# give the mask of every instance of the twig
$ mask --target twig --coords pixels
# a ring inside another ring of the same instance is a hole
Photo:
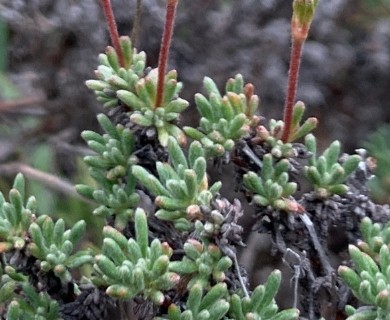
[[[245,146],[241,149],[261,170],[263,165],[261,161],[255,154],[248,146],[245,142]]]
[[[25,108],[35,104],[41,104],[47,100],[43,97],[39,96],[29,96],[31,97],[26,97],[14,100],[12,100],[0,101],[0,112],[14,112],[19,111],[20,108]]]
[[[132,28],[131,39],[134,47],[136,47],[136,43],[138,39],[140,27],[141,18],[142,10],[141,3],[142,5],[142,0],[137,0],[136,7],[136,11],[134,17],[133,27]]]
[[[314,227],[312,222],[308,215],[306,213],[302,213],[304,214],[299,215],[302,221],[305,225],[309,233],[315,249],[317,252],[321,263],[326,274],[330,276],[334,273],[334,270],[329,263],[326,255],[321,245]]]
[[[240,283],[245,296],[245,297],[249,298],[249,294],[246,287],[242,277],[241,273],[239,269],[239,265],[238,262],[236,254],[235,256],[234,254],[233,258],[236,271]]]
[[[38,181],[42,183],[48,187],[57,191],[61,193],[72,197],[76,197],[90,204],[94,204],[94,202],[78,194],[75,189],[72,183],[60,178],[50,174],[41,171],[37,169],[33,168],[26,164],[18,162],[12,162],[14,163],[0,164],[0,174],[8,176],[13,176],[20,172],[21,173],[28,178]]]
[[[290,281],[294,283],[294,293],[293,308],[297,308],[298,302],[298,293],[299,279],[303,276],[302,274],[303,264],[303,260],[300,255],[288,247],[283,258],[283,262],[289,266],[290,268],[294,269],[294,274]]]

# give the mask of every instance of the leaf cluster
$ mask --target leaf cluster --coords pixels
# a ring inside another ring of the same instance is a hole
[[[28,245],[28,250],[30,254],[40,260],[40,269],[46,273],[52,270],[56,276],[64,282],[70,281],[72,277],[69,270],[91,262],[93,259],[90,250],[80,250],[72,254],[86,229],[86,225],[85,221],[81,220],[74,224],[71,229],[65,230],[65,223],[63,219],[59,219],[54,223],[51,217],[43,215],[30,225],[29,231],[32,241]]]
[[[340,266],[338,271],[340,276],[351,290],[355,297],[366,305],[371,306],[371,308],[366,307],[357,309],[347,305],[346,310],[350,316],[347,320],[364,319],[387,319],[390,312],[390,252],[389,248],[390,242],[390,222],[383,226],[373,222],[368,218],[364,218],[361,223],[360,227],[363,239],[358,242],[358,247],[351,245],[349,247],[349,251],[354,267],[353,269],[346,266]]]
[[[188,239],[183,248],[185,253],[185,255],[181,261],[172,261],[170,264],[169,269],[183,276],[186,275],[191,275],[191,279],[188,284],[187,288],[191,288],[194,284],[199,283],[204,288],[206,288],[211,279],[216,282],[223,282],[225,279],[225,273],[232,265],[232,260],[223,254],[217,245],[210,243],[211,244],[204,243],[194,239]]]
[[[230,319],[241,320],[245,320],[249,319],[258,320],[290,320],[297,319],[299,315],[299,311],[296,309],[289,309],[278,312],[278,307],[274,299],[280,285],[281,279],[281,272],[278,270],[274,270],[270,275],[264,285],[260,285],[256,287],[250,296],[242,298],[237,294],[233,294],[230,301],[231,305],[229,312]]]
[[[37,292],[33,285],[29,281],[28,277],[18,272],[11,266],[6,266],[0,273],[1,277],[0,284],[0,307],[2,308],[6,303],[8,306],[6,317],[7,320],[22,320],[26,319],[47,320],[56,320],[60,319],[58,314],[59,312],[59,306],[57,302],[49,297],[47,293],[43,292]]]
[[[120,38],[120,45],[125,64],[122,68],[120,65],[118,56],[114,48],[110,46],[107,47],[105,54],[99,54],[99,61],[100,64],[95,72],[96,80],[90,80],[86,81],[87,87],[94,91],[97,97],[97,100],[102,103],[104,107],[109,108],[116,107],[119,102],[117,95],[117,91],[122,89],[135,91],[136,84],[143,76],[145,72],[146,60],[146,54],[143,52],[138,53],[137,51],[132,45],[130,38],[125,36]]]
[[[150,127],[154,126],[157,130],[160,143],[166,147],[169,135],[175,137],[183,146],[186,142],[186,138],[183,132],[175,123],[181,113],[188,107],[189,103],[185,100],[177,97],[182,87],[181,83],[177,81],[177,72],[173,70],[167,73],[164,80],[164,90],[161,105],[156,105],[157,101],[158,82],[157,84],[158,69],[149,70],[145,69],[146,56],[144,52],[138,53],[132,46],[131,40],[127,37],[120,37],[120,45],[125,62],[125,66],[121,67],[118,58],[118,56],[113,47],[107,47],[106,54],[100,54],[99,59],[100,65],[95,72],[98,80],[89,80],[85,83],[89,88],[95,91],[98,101],[101,101],[105,107],[116,107],[121,103],[128,107],[130,120],[134,123],[142,127]]]
[[[284,122],[281,120],[270,119],[269,124],[269,129],[261,125],[256,128],[256,136],[251,140],[258,144],[263,143],[270,147],[271,149],[270,153],[277,158],[288,158],[296,156],[292,143],[293,142],[307,135],[316,128],[318,121],[316,118],[312,117],[308,118],[302,123],[305,106],[302,101],[298,101],[293,108],[291,128],[289,136],[287,141],[282,141],[282,134],[284,126]]]
[[[158,177],[156,177],[141,166],[133,166],[132,172],[142,186],[143,186],[155,197],[155,203],[159,209],[155,214],[156,217],[162,220],[174,222],[176,229],[183,231],[187,231],[192,228],[192,224],[190,220],[196,218],[192,212],[191,205],[209,205],[211,200],[221,187],[221,183],[218,182],[209,187],[206,171],[206,160],[204,154],[204,150],[199,142],[195,141],[190,145],[187,158],[175,138],[169,138],[168,143],[169,163],[156,162],[156,168],[158,173]]]
[[[306,179],[313,185],[316,196],[324,199],[329,197],[334,194],[340,195],[345,193],[348,191],[348,187],[345,183],[346,180],[357,168],[362,158],[358,155],[347,155],[342,164],[339,162],[340,154],[340,142],[336,140],[317,158],[316,154],[317,148],[316,138],[311,133],[305,137],[305,143],[308,150],[312,155],[308,162],[309,165],[304,167]]]
[[[295,201],[288,198],[297,190],[297,184],[294,182],[289,182],[289,174],[288,176],[289,162],[287,159],[283,159],[275,163],[271,154],[267,154],[263,156],[262,168],[260,174],[260,176],[254,172],[251,171],[244,175],[243,182],[244,180],[244,186],[251,192],[253,192],[253,202],[258,205],[264,207],[270,206],[270,207],[286,211],[297,211],[298,207]]]
[[[115,215],[116,221],[116,225],[120,228],[124,228],[127,222],[133,215],[136,207],[139,201],[139,196],[135,191],[136,182],[131,172],[132,164],[136,161],[132,154],[134,150],[134,137],[130,130],[119,124],[115,126],[106,115],[100,114],[98,120],[105,133],[101,135],[93,131],[83,131],[82,136],[96,155],[88,155],[84,159],[89,168],[89,172],[98,184],[97,188],[85,185],[76,185],[76,190],[82,195],[97,202],[100,206],[95,209],[93,213],[100,216],[107,217]]]
[[[200,283],[196,283],[190,288],[186,306],[186,310],[182,311],[180,309],[177,305],[171,304],[168,309],[168,313],[166,317],[156,318],[159,320],[220,320],[227,314],[230,305],[226,299],[228,295],[227,287],[225,283],[218,283],[212,287],[206,292]]]
[[[172,254],[172,250],[167,243],[162,243],[157,239],[153,240],[149,247],[148,234],[148,227],[146,213],[141,209],[137,209],[135,213],[135,229],[136,233],[135,238],[126,239],[118,230],[108,226],[104,228],[103,233],[105,237],[103,242],[102,253],[96,256],[94,267],[100,276],[95,278],[95,283],[100,285],[104,284],[108,286],[106,292],[109,296],[128,300],[136,296],[141,294],[146,298],[150,298],[155,304],[160,305],[164,302],[164,295],[162,291],[169,290],[177,284],[180,278],[176,273],[169,272],[170,258]]]
[[[248,133],[250,124],[254,124],[259,120],[254,115],[259,103],[259,97],[253,94],[253,84],[244,85],[243,76],[239,74],[233,79],[233,77],[227,81],[225,88],[225,95],[222,96],[214,81],[208,77],[204,78],[203,84],[208,94],[208,98],[198,92],[195,96],[195,101],[199,112],[201,116],[199,129],[188,127],[183,128],[186,134],[193,139],[201,142],[206,151],[208,157],[220,156],[232,150],[236,141]]]
[[[25,182],[24,177],[19,173],[14,180],[13,188],[9,191],[9,202],[6,201],[2,193],[0,193],[0,253],[4,253],[13,249],[20,250],[24,248],[26,244],[26,240],[27,232],[33,220],[37,205],[35,197],[29,197],[25,205],[24,203],[25,193]]]

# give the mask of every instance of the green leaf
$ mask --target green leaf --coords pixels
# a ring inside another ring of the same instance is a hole
[[[100,125],[104,130],[107,133],[113,138],[115,139],[119,139],[120,138],[116,128],[109,118],[105,115],[103,114],[99,114],[97,117],[98,121]]]
[[[137,165],[132,167],[132,172],[133,174],[141,184],[149,190],[152,194],[156,196],[161,195],[167,196],[171,195],[169,193],[156,177],[155,177],[147,171],[147,170],[140,166]]]
[[[191,290],[190,290],[186,305],[187,306],[187,310],[189,310],[194,313],[192,314],[197,314],[199,311],[199,306],[200,306],[203,293],[203,289],[201,285],[198,283],[196,283],[196,284],[192,286]]]
[[[139,208],[138,207],[135,213],[135,226],[136,240],[140,248],[142,256],[146,258],[148,254],[148,228],[146,215],[143,209]]]
[[[200,310],[207,309],[211,306],[219,301],[219,300],[227,295],[227,287],[226,283],[221,282],[213,286],[207,293],[202,300],[202,301],[199,307]]]
[[[345,175],[346,177],[348,176],[356,170],[361,160],[362,160],[360,156],[358,155],[352,155],[347,158],[347,159],[342,165],[345,171]]]
[[[185,156],[183,152],[176,139],[170,137],[168,141],[168,151],[170,158],[170,160],[174,168],[177,169],[180,164],[184,166],[185,169],[188,169],[188,164]]]
[[[204,77],[203,84],[204,87],[208,93],[209,94],[213,93],[220,99],[221,99],[221,95],[218,89],[216,84],[215,83],[212,79],[208,77]]]
[[[279,288],[281,280],[281,272],[278,270],[274,270],[268,278],[267,281],[264,286],[265,288],[264,294],[261,300],[261,301],[254,302],[255,304],[254,309],[261,313],[261,309],[262,310],[268,306],[274,298]]]

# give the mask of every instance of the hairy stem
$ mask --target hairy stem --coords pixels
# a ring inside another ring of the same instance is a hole
[[[158,67],[158,74],[157,95],[155,103],[156,108],[161,106],[163,100],[165,76],[170,46],[173,33],[173,27],[175,19],[176,11],[178,0],[167,0],[167,5],[165,23],[161,44],[159,56]]]
[[[298,82],[299,72],[304,41],[297,41],[293,39],[290,58],[290,63],[288,77],[288,85],[286,98],[284,106],[284,116],[283,120],[284,122],[284,126],[281,138],[283,142],[288,142],[290,134],[293,116],[293,108],[295,100]]]
[[[106,21],[108,27],[111,40],[112,43],[118,56],[118,59],[121,66],[124,67],[124,60],[122,52],[120,45],[119,36],[115,19],[112,8],[111,1],[112,0],[101,0],[101,2],[103,9]]]

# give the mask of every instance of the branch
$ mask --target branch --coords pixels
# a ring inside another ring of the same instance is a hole
[[[42,183],[51,189],[55,190],[65,195],[78,198],[82,200],[87,203],[94,204],[92,201],[78,194],[75,189],[73,184],[65,180],[58,177],[31,167],[29,165],[19,162],[12,162],[14,163],[0,164],[0,174],[7,176],[14,176],[18,173],[22,173],[26,177],[30,179],[38,181]]]

